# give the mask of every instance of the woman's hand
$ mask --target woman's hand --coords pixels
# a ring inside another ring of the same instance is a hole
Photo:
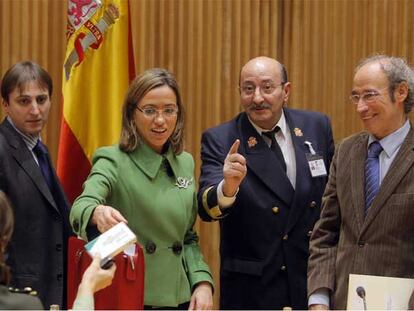
[[[100,263],[101,261],[99,257],[94,257],[92,262],[83,274],[81,283],[78,288],[83,288],[87,291],[89,291],[93,294],[102,289],[112,284],[112,279],[113,279],[115,274],[116,266],[114,262],[111,267],[105,270],[100,267]]]
[[[208,282],[201,282],[197,284],[195,289],[191,297],[189,308],[188,310],[211,310],[213,306],[213,300],[212,287],[210,283]]]
[[[99,231],[102,233],[108,230],[117,224],[121,222],[127,223],[127,221],[122,215],[119,211],[109,206],[103,205],[98,205],[95,209],[93,213],[92,218],[91,220],[92,224],[96,225]]]
[[[114,264],[108,269],[102,269],[100,266],[100,257],[94,257],[93,261],[85,271],[82,277],[82,280],[79,286],[78,295],[92,295],[98,291],[110,285],[114,276],[116,268],[116,265]]]

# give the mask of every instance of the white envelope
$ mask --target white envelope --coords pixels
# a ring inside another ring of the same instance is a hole
[[[136,242],[137,239],[135,234],[130,230],[126,224],[121,222],[99,236],[85,245],[85,248],[90,255],[93,256],[99,255],[101,259],[111,259],[119,253],[124,250],[130,245]]]

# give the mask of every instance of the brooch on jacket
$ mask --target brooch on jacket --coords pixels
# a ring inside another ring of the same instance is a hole
[[[177,177],[176,183],[175,186],[177,186],[179,188],[187,189],[190,184],[192,183],[193,179],[192,177],[188,179],[189,178],[181,177]]]

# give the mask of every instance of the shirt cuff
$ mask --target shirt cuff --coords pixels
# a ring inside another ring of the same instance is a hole
[[[234,196],[230,197],[226,197],[223,193],[222,189],[224,180],[222,180],[219,184],[217,188],[217,197],[220,208],[224,209],[229,207],[235,202],[237,194],[238,194],[239,188],[237,190]]]
[[[329,300],[329,289],[327,288],[320,288],[315,291],[309,296],[308,305],[309,306],[317,304],[322,304],[328,306],[329,309],[330,298]]]

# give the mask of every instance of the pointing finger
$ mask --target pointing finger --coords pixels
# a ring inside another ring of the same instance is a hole
[[[237,153],[240,143],[240,140],[238,139],[237,138],[231,147],[228,153],[230,156],[230,154],[234,154]]]

